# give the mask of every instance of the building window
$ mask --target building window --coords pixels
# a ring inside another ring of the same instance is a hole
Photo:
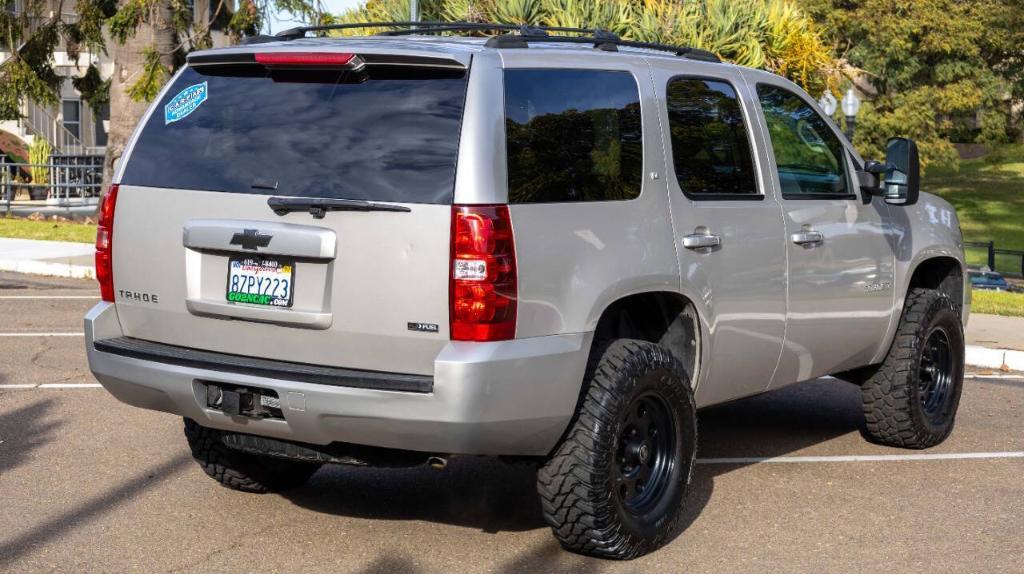
[[[103,103],[95,115],[94,129],[95,135],[95,146],[102,147],[107,146],[108,135],[103,123],[110,120],[110,107],[109,103]]]
[[[64,127],[76,138],[81,139],[81,104],[79,100],[62,100],[62,115]]]

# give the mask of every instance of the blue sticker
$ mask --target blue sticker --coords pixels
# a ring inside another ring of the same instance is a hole
[[[164,107],[165,117],[165,125],[178,121],[186,117],[196,110],[200,104],[207,100],[208,92],[208,86],[207,82],[202,82],[185,88],[172,98]]]

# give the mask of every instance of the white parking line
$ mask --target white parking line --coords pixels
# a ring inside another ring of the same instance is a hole
[[[1024,376],[1020,375],[1004,374],[993,374],[989,375],[979,374],[967,374],[963,376],[966,379],[1001,379],[1020,380],[1024,380]]]
[[[10,390],[17,389],[67,389],[102,388],[102,385],[98,383],[46,383],[42,384],[0,384],[0,390],[6,389]]]
[[[0,300],[37,300],[60,299],[99,299],[99,295],[79,296],[59,296],[55,295],[47,296],[24,296],[0,295]]]
[[[1006,451],[1002,452],[981,452],[887,455],[855,455],[754,457],[715,458],[697,459],[697,464],[743,464],[766,463],[815,463],[915,461],[974,459],[1005,459],[1024,458],[1024,451]]]
[[[81,332],[25,332],[23,333],[0,333],[0,337],[80,337],[85,335]]]

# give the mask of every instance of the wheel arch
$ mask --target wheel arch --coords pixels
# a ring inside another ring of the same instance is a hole
[[[969,303],[969,289],[965,287],[967,278],[963,262],[949,255],[935,255],[921,259],[915,266],[906,285],[901,294],[901,298],[904,302],[911,289],[918,288],[934,289],[945,293],[953,300],[962,317]]]
[[[880,363],[888,352],[896,333],[897,328],[903,313],[908,294],[916,287],[942,290],[949,295],[956,305],[962,324],[966,328],[970,307],[970,291],[965,262],[952,250],[943,248],[920,253],[911,263],[906,266],[907,272],[898,276],[906,279],[899,281],[894,297],[892,318],[884,339],[871,363],[873,365]]]
[[[659,290],[652,290],[622,296],[606,305],[597,319],[591,350],[592,361],[595,353],[600,353],[603,345],[612,340],[623,338],[639,339],[664,346],[682,363],[690,379],[692,385],[696,388],[704,345],[702,336],[703,330],[701,317],[697,307],[690,298],[679,292]]]

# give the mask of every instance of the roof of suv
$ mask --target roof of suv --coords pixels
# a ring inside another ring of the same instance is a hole
[[[442,55],[468,55],[502,49],[484,45],[488,38],[480,37],[421,35],[404,35],[399,37],[379,36],[312,37],[247,44],[194,52],[189,56],[207,56],[211,54],[240,53],[256,52],[271,49],[349,49],[355,46],[368,47],[381,51],[393,50],[412,51]],[[545,42],[541,40],[530,40],[528,50],[542,50],[546,52],[573,54],[594,53],[611,57],[627,55],[670,60],[679,60],[684,58],[658,50],[628,46],[618,46],[616,51],[598,50],[590,43],[579,43]],[[715,63],[719,65],[734,65],[723,63]]]

